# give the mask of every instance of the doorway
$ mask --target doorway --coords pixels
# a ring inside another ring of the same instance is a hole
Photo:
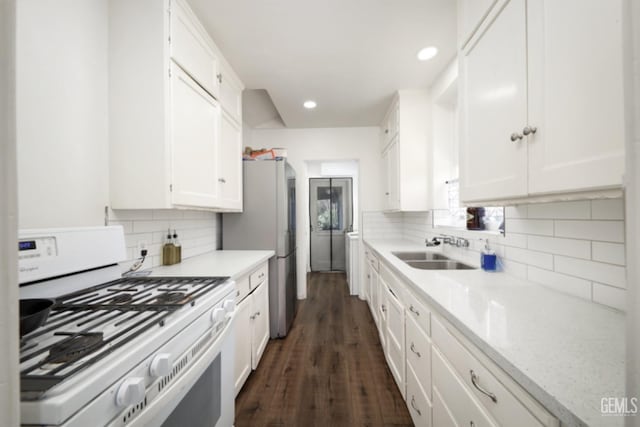
[[[346,271],[345,242],[346,233],[353,230],[353,207],[352,178],[309,178],[310,246],[310,263],[311,271]]]

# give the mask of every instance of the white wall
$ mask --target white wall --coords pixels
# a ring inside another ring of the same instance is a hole
[[[15,0],[0,0],[0,179],[0,356],[0,426],[19,426],[19,399],[18,354],[18,303],[16,234],[17,228],[15,116],[14,80],[15,76]]]
[[[19,221],[20,228],[97,225],[103,224],[104,206],[108,204],[107,32],[107,0],[20,0],[17,5],[17,110]]]
[[[297,194],[297,210],[298,232],[297,236],[298,256],[297,264],[298,280],[298,298],[306,298],[307,292],[306,281],[309,241],[308,182],[307,161],[322,160],[359,160],[359,196],[360,202],[358,216],[362,211],[381,209],[381,192],[380,160],[379,145],[379,127],[366,127],[363,128],[288,129],[251,130],[250,135],[251,146],[255,148],[284,147],[288,152],[288,160],[297,172],[296,190]]]

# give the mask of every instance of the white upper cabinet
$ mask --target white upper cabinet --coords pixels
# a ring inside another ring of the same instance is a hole
[[[623,2],[619,0],[545,0],[547,1],[528,1],[529,125],[538,129],[529,139],[529,193],[534,194],[607,188],[621,185],[624,168],[624,115],[623,34],[621,26],[623,19]]]
[[[241,146],[241,94],[243,86],[184,0],[139,0],[132,2],[125,0],[110,0],[109,5],[109,68],[110,178],[111,205],[112,209],[144,209],[197,208],[221,211],[236,211],[242,209]],[[227,89],[224,104],[220,80],[231,82],[237,96],[230,102]],[[229,109],[232,125],[225,121],[222,112]],[[223,67],[226,79],[221,75]]]
[[[242,124],[242,97],[243,85],[235,76],[233,72],[227,67],[223,65],[221,71],[218,75],[218,80],[220,87],[220,101],[224,110],[238,123]]]
[[[219,204],[222,208],[232,210],[242,210],[243,199],[242,188],[242,128],[225,110],[222,115],[221,132],[218,157],[220,160],[218,164],[219,172],[218,182],[220,191],[219,196]]]
[[[172,203],[176,205],[215,207],[219,199],[218,166],[218,144],[220,128],[220,108],[218,102],[177,66],[172,65],[171,89],[171,153]]]
[[[208,41],[208,36],[196,20],[192,16],[185,3],[181,1],[172,1],[171,5],[170,22],[170,44],[171,58],[184,70],[213,96],[219,98],[220,85],[219,87],[220,74],[218,60]]]
[[[458,14],[459,36],[459,46],[464,47],[487,15],[498,0],[463,0],[458,2]]]
[[[381,125],[381,135],[383,183],[383,201],[384,209],[390,211],[425,211],[429,209],[430,202],[429,195],[429,160],[430,133],[429,135],[430,107],[428,92],[420,90],[401,90],[396,95]]]
[[[463,200],[497,199],[523,196],[527,195],[527,143],[521,140],[512,141],[510,135],[521,130],[517,126],[527,124],[527,71],[526,44],[526,12],[524,0],[511,0],[486,30],[463,54],[460,86],[463,92],[462,109],[462,130],[460,150],[461,181],[460,186]]]
[[[622,28],[622,0],[585,0],[549,1],[501,0],[496,4],[460,53],[461,125],[460,140],[460,193],[462,202],[481,202],[522,199],[553,195],[570,198],[572,193],[580,193],[582,197],[593,191],[615,189],[621,186],[624,167],[624,121]]]

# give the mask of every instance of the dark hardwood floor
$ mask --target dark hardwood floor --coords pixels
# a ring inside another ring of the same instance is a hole
[[[271,340],[256,371],[251,374],[236,400],[235,427],[284,426],[412,426],[411,418],[400,393],[386,364],[373,319],[365,302],[356,297],[349,296],[344,274],[326,273],[313,273],[310,277],[308,298],[300,303],[292,329],[285,339]]]

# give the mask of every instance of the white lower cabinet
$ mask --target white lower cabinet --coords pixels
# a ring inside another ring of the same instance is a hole
[[[398,298],[385,283],[383,279],[381,279],[386,296],[386,339],[387,359],[390,369],[403,397],[405,397],[405,324],[404,307]]]
[[[250,319],[252,306],[251,302],[251,298],[246,298],[236,306],[235,328],[236,334],[236,342],[234,364],[234,378],[235,394],[237,395],[251,372],[252,368],[252,350],[251,348],[252,340],[247,338],[251,336],[251,327],[252,323]]]
[[[258,286],[251,296],[251,300],[252,306],[250,318],[252,325],[251,335],[252,349],[251,355],[252,365],[252,369],[256,369],[268,342],[270,337],[269,330],[269,310],[268,287],[268,280],[265,280],[262,284]]]
[[[437,315],[414,291],[412,286],[400,280],[382,258],[378,259],[370,247],[365,246],[365,269],[368,282],[370,307],[375,319],[385,357],[415,425],[421,427],[482,427],[487,426],[558,427],[560,422],[524,389],[445,320]]]
[[[235,330],[235,363],[234,376],[235,394],[238,394],[252,370],[256,369],[269,340],[269,319],[268,280],[265,273],[267,267],[265,263],[254,272],[258,274],[262,273],[265,277],[263,281],[255,286],[251,285],[252,291],[248,293],[246,291],[249,287],[249,275],[237,280],[237,298],[244,298],[236,305]]]
[[[457,425],[462,426],[485,427],[493,427],[498,425],[489,417],[484,409],[474,400],[469,391],[455,374],[445,361],[438,350],[434,348],[432,361],[433,377],[433,388],[442,396],[444,405],[449,409]]]
[[[406,401],[412,419],[416,427],[430,427],[432,424],[432,418],[431,414],[432,410],[431,405],[425,391],[422,386],[411,366],[407,366],[406,377]]]

